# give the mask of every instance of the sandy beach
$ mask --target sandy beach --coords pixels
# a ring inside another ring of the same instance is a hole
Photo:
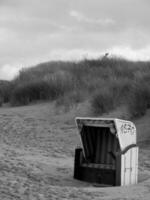
[[[73,179],[74,151],[75,148],[80,142],[76,127],[74,121],[75,116],[79,115],[83,116],[87,115],[84,109],[72,109],[71,111],[67,112],[55,108],[53,104],[45,103],[21,107],[8,108],[8,107],[0,109],[0,199],[15,200],[30,200],[41,199],[39,200],[72,199],[96,200],[100,199],[104,200],[109,199],[134,199],[138,200],[150,199],[150,141],[148,140],[149,134],[149,125],[150,113],[147,111],[147,115],[142,118],[135,121],[137,127],[138,137],[138,143],[140,148],[139,159],[139,172],[138,183],[137,185],[122,187],[97,187],[93,184],[86,183]]]

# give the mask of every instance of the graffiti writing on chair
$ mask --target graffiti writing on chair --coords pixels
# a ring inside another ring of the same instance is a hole
[[[135,127],[128,123],[124,123],[123,125],[122,123],[121,129],[121,133],[124,134],[129,134],[134,135],[135,133]]]

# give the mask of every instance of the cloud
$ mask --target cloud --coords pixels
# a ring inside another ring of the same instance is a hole
[[[136,61],[136,60],[140,61],[147,60],[147,62],[150,58],[150,45],[146,47],[145,48],[136,50],[129,46],[115,46],[112,48],[108,48],[104,50],[99,49],[95,50],[91,50],[90,48],[83,49],[85,48],[76,49],[72,50],[62,49],[58,49],[50,52],[48,56],[50,59],[55,60],[78,60],[86,58],[99,58],[104,55],[105,55],[106,52],[109,52],[109,55],[112,56],[118,56],[126,58],[130,60]]]
[[[14,78],[18,73],[19,69],[23,68],[21,67],[23,66],[13,65],[6,64],[4,65],[0,68],[0,80],[10,80]]]
[[[56,58],[69,59],[75,59],[80,58],[85,55],[93,55],[97,56],[108,51],[112,52],[133,58],[141,58],[145,59],[150,58],[150,53],[149,49],[150,43],[150,30],[149,21],[150,15],[149,8],[150,4],[148,0],[79,0],[28,0],[0,0],[0,76],[4,78],[13,77],[8,74],[14,74],[19,68],[18,66],[28,66],[39,62],[56,59]]]
[[[150,59],[150,46],[144,47],[146,48],[136,50],[131,48],[132,47],[126,46],[119,46],[115,47],[114,46],[111,50],[110,48],[110,51],[112,55],[117,55],[131,60],[138,61],[136,60],[141,61],[145,61],[143,60],[147,61],[145,60],[149,61]]]
[[[97,19],[91,18],[86,16],[81,13],[77,12],[79,11],[71,10],[69,14],[71,14],[69,15],[77,20],[77,21],[82,22],[93,24],[105,26],[106,25],[111,25],[115,24],[115,21],[114,20],[109,18],[101,19]]]

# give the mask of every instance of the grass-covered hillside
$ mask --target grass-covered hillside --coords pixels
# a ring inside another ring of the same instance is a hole
[[[1,107],[3,103],[6,103],[10,101],[10,92],[12,88],[12,82],[1,80],[0,81],[0,105]]]
[[[143,115],[150,106],[150,62],[138,62],[128,61],[124,59],[104,57],[96,60],[85,60],[77,62],[51,62],[43,63],[33,67],[21,70],[18,76],[12,81],[2,86],[0,85],[0,94],[1,104],[4,102],[9,102],[13,105],[25,105],[38,100],[56,101],[56,106],[67,106],[69,107],[78,103],[83,102],[88,100],[90,103],[90,108],[95,115],[98,115],[112,111],[123,105],[127,107],[131,117],[137,117]]]

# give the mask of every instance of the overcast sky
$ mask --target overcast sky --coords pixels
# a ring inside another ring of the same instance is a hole
[[[97,57],[107,52],[127,57],[127,58],[137,60],[135,59],[145,60],[150,59],[150,0],[0,0],[0,79],[11,79],[17,72],[20,68],[29,66],[40,62],[59,59],[79,59],[83,57]]]

